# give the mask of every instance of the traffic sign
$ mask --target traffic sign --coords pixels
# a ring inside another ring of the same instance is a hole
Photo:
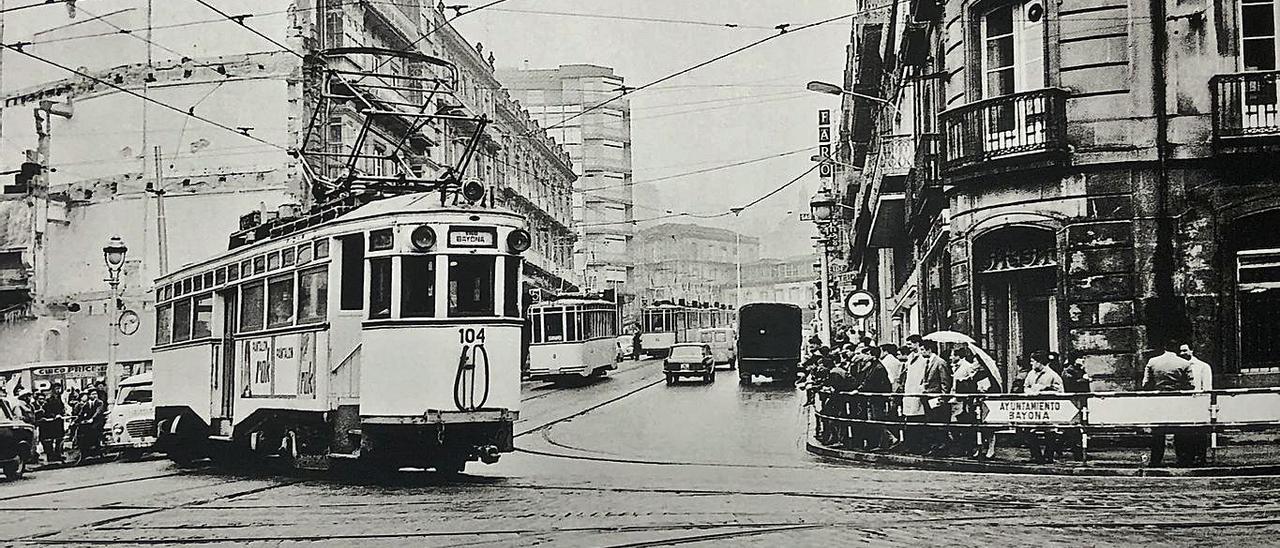
[[[870,316],[873,312],[875,308],[875,299],[873,295],[865,291],[857,291],[848,295],[845,299],[844,305],[847,313],[855,318],[862,318]]]
[[[1080,410],[1077,404],[1069,398],[1061,397],[1050,397],[1033,399],[985,399],[981,411],[981,422],[986,423],[1011,424],[1060,424],[1073,422],[1079,414]]]

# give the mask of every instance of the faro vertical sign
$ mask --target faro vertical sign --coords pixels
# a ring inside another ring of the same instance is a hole
[[[831,121],[831,109],[818,109],[818,154],[821,159],[819,167],[819,173],[823,183],[823,188],[831,188],[830,184],[834,174],[833,165],[831,161],[832,150]]]

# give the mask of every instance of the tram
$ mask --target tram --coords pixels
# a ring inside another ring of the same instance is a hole
[[[281,458],[302,467],[369,465],[385,469],[420,467],[451,473],[461,471],[469,461],[495,462],[501,453],[513,451],[513,425],[519,414],[521,361],[521,255],[531,244],[522,216],[473,203],[445,205],[445,193],[406,194],[324,209],[285,224],[234,236],[231,251],[162,276],[156,283],[157,319],[154,353],[154,397],[160,446],[177,462],[231,454]]]
[[[527,311],[531,340],[529,350],[529,379],[564,382],[606,375],[608,371],[616,369],[619,357],[616,339],[618,313],[616,304],[607,300],[567,296],[531,305]]]
[[[736,323],[736,312],[725,306],[696,302],[690,305],[681,300],[677,302],[659,301],[641,309],[641,353],[656,357],[666,357],[674,344],[688,342],[699,342],[699,329],[718,327],[733,327]]]

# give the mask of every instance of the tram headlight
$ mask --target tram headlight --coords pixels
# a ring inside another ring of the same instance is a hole
[[[473,180],[467,182],[463,185],[462,192],[463,196],[468,202],[473,203],[480,201],[484,197],[485,191],[484,185],[478,181]]]
[[[516,229],[509,233],[507,239],[507,244],[510,251],[514,253],[521,253],[529,249],[531,245],[531,238],[529,233],[522,229]]]
[[[411,242],[414,247],[421,251],[427,251],[433,248],[437,242],[437,237],[435,231],[429,226],[423,225],[414,229],[411,234]]]

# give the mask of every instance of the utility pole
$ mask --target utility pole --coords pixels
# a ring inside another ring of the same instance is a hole
[[[820,277],[819,294],[821,319],[820,324],[821,328],[820,335],[823,344],[829,347],[831,343],[831,319],[829,273],[829,262],[827,245],[828,240],[825,236],[818,239],[816,244],[819,248],[820,264]]]
[[[157,202],[157,215],[156,220],[157,226],[159,275],[164,275],[168,273],[167,232],[167,226],[164,202],[164,196],[166,192],[163,187],[161,146],[156,145],[154,149],[155,165],[155,182],[145,190],[149,193],[155,195]]]
[[[743,211],[743,207],[737,207],[730,210],[735,215],[735,263],[736,275],[735,310],[741,308],[742,302],[742,277],[740,239],[740,231],[739,214]]]

